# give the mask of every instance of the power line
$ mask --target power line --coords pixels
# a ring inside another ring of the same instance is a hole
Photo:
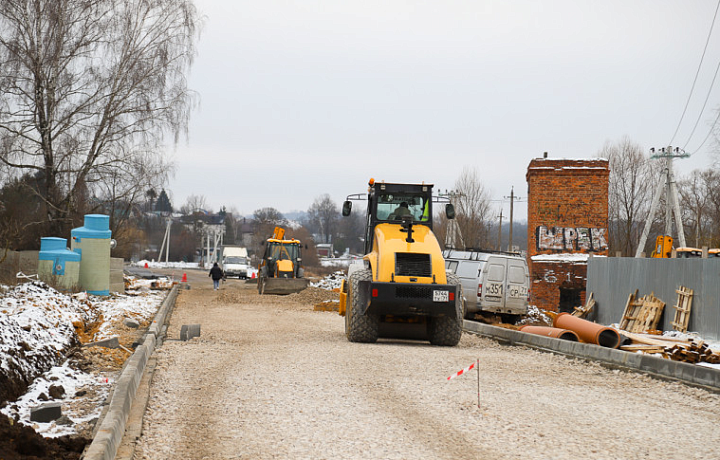
[[[684,149],[686,148],[692,138],[697,127],[701,119],[713,88],[716,78],[720,69],[720,60],[717,66],[711,83],[701,110],[698,115],[697,119],[693,128],[683,148]]]
[[[697,149],[690,154],[690,155],[694,155],[695,153],[699,152],[702,147],[707,141],[713,132],[715,127],[720,119],[720,110],[718,110],[718,114],[715,119],[708,133],[701,144],[699,145]]]
[[[668,144],[672,144],[678,132],[683,120],[690,102],[701,68],[708,46],[711,37],[718,11],[720,8],[720,0],[719,0],[715,11],[709,32],[707,37],[706,42],[696,73],[690,92],[683,111],[675,131],[672,138]],[[717,75],[717,69],[716,72]]]

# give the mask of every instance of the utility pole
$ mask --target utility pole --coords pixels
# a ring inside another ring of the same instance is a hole
[[[502,220],[503,216],[502,211],[502,206],[501,206],[499,218],[498,237],[497,250],[501,250],[502,248]]]
[[[447,226],[445,240],[445,247],[455,249],[465,249],[465,245],[461,230],[456,220],[454,219],[450,219]],[[448,197],[453,206],[455,205],[455,199],[462,195],[452,190],[443,194],[441,193],[438,195]],[[458,242],[461,246],[457,247]]]
[[[669,147],[659,149],[657,155],[655,148],[650,148],[652,159],[664,158],[666,163],[665,167],[661,176],[652,202],[651,207],[635,256],[637,258],[641,256],[647,240],[653,220],[655,216],[661,195],[665,192],[666,196],[665,217],[665,235],[671,235],[672,225],[672,214],[674,214],[680,247],[685,247],[686,243],[680,210],[676,183],[673,170],[673,158],[686,158],[690,156],[683,150],[677,147]]]
[[[166,265],[168,264],[170,245],[170,233],[172,221],[172,217],[168,217],[166,221],[166,228],[165,232],[159,253],[158,258],[158,262],[161,262],[163,251],[165,251],[165,261]]]
[[[514,187],[511,187],[511,195],[503,198],[510,199],[510,203],[509,234],[509,238],[508,251],[512,253],[513,243],[513,218],[514,210],[513,212],[514,204],[515,200],[521,201],[521,197],[515,196],[514,193]]]

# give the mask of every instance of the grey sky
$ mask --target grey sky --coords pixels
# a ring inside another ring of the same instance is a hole
[[[269,205],[283,211],[306,210],[317,196],[328,192],[339,205],[347,194],[364,192],[368,179],[435,183],[441,189],[451,188],[464,166],[474,167],[495,199],[508,195],[513,185],[518,196],[526,197],[525,171],[530,160],[547,151],[550,157],[591,158],[608,142],[627,136],[647,149],[667,145],[681,116],[717,5],[717,0],[505,1],[280,1],[194,0],[206,19],[189,85],[200,94],[200,107],[191,117],[189,142],[182,141],[173,154],[178,167],[169,185],[175,207],[181,206],[189,195],[203,195],[213,211],[224,205],[245,214]],[[720,59],[720,17],[688,112],[673,145],[685,146]],[[712,93],[706,111],[686,150],[695,151],[707,134],[720,100],[720,90]],[[676,163],[680,174],[711,165],[711,141],[694,156]],[[516,206],[516,220],[526,220],[526,207]]]

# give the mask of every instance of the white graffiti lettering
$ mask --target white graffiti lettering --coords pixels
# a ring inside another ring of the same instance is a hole
[[[536,229],[536,245],[538,250],[571,250],[592,251],[596,252],[608,250],[607,235],[607,228],[565,227],[556,227],[538,226]]]

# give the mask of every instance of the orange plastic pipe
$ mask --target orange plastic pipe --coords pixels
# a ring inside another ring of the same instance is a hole
[[[567,340],[578,342],[579,338],[577,334],[571,330],[547,326],[524,325],[519,330],[523,332]]]
[[[575,317],[567,313],[561,313],[554,319],[554,326],[560,328],[568,329],[575,332],[583,342],[597,344],[601,346],[612,348],[618,348],[621,342],[621,338],[618,332],[612,328],[600,325],[596,323]]]

